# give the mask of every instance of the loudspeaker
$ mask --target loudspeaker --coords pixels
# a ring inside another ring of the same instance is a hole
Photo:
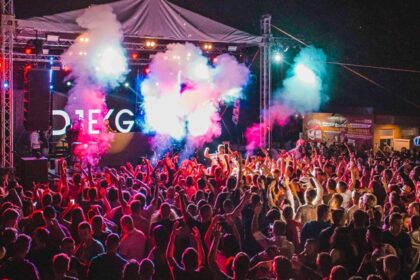
[[[22,178],[23,182],[22,182],[24,186],[31,186],[33,182],[48,183],[48,160],[43,157],[39,158],[33,157],[22,157],[20,164],[20,177]]]
[[[48,130],[50,123],[51,110],[50,99],[50,90],[49,83],[50,75],[48,69],[30,69],[24,73],[24,122],[25,129],[29,131],[40,130]]]

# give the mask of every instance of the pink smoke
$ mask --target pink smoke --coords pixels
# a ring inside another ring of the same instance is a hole
[[[282,126],[286,125],[288,120],[289,116],[293,114],[294,110],[282,104],[275,104],[270,107],[270,114],[269,118],[270,122],[268,125],[267,129],[272,129],[274,125]],[[245,137],[247,142],[246,148],[248,152],[252,152],[254,150],[263,147],[262,134],[261,132],[262,128],[260,123],[255,123],[250,127],[248,127],[245,133]]]
[[[77,20],[78,24],[86,30],[83,34],[76,38],[75,42],[62,56],[63,65],[70,68],[72,72],[65,78],[74,80],[74,85],[69,92],[66,110],[72,119],[74,128],[78,133],[77,142],[81,143],[75,147],[74,152],[81,160],[95,164],[101,154],[105,153],[113,139],[113,135],[109,133],[105,117],[108,111],[105,102],[105,89],[111,89],[123,81],[127,72],[127,63],[124,50],[121,44],[122,37],[121,27],[111,7],[106,5],[89,7]]]

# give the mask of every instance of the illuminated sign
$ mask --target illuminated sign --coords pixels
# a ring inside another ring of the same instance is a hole
[[[122,109],[117,112],[113,109],[110,109],[104,118],[104,120],[110,120],[111,116],[114,116],[114,126],[118,132],[122,133],[126,133],[131,132],[135,122],[133,118],[134,114],[131,110],[127,109]],[[75,110],[75,115],[82,119],[87,119],[88,129],[88,134],[98,134],[101,132],[99,130],[95,129],[95,125],[98,123],[98,119],[100,115],[100,109],[90,109],[86,111],[81,109],[82,110]],[[63,136],[66,132],[66,127],[70,125],[71,122],[69,114],[63,110],[52,110],[53,117],[61,118],[65,121],[61,123],[60,127],[54,127],[52,134],[54,136]]]

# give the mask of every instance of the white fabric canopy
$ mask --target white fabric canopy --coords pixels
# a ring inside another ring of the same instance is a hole
[[[147,37],[161,39],[187,41],[200,41],[217,42],[237,44],[249,44],[254,45],[261,42],[261,38],[220,23],[175,5],[165,0],[123,0],[103,5],[111,6],[118,19],[121,23],[123,32],[126,37]],[[23,20],[18,20],[18,29],[34,29],[41,32],[68,33],[80,34],[84,30],[76,24],[76,19],[83,14],[84,9],[71,11],[42,17],[35,17]]]

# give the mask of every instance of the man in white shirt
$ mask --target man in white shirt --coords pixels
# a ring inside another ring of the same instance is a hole
[[[145,234],[141,231],[135,228],[133,220],[131,216],[126,215],[121,218],[120,222],[122,230],[122,236],[120,244],[119,253],[126,259],[134,259],[140,262],[143,258],[146,244],[146,239]]]
[[[342,181],[338,181],[337,184],[336,189],[337,187],[337,192],[342,195],[343,199],[342,207],[347,210],[350,206],[352,195],[351,191],[348,189],[348,185],[344,182]]]

